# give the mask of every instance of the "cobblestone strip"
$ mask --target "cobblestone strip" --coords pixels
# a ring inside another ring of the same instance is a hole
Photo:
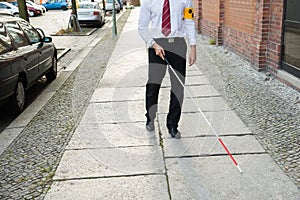
[[[117,41],[118,37],[111,38],[111,34],[109,31],[100,42],[89,54],[72,74],[60,89],[49,101],[24,129],[18,137],[0,157],[0,199],[42,199],[48,190],[52,182],[52,178],[58,165],[64,151],[66,145],[71,137],[76,126],[97,84],[103,75],[105,68]],[[118,22],[118,30],[122,29],[130,13],[128,10]]]
[[[221,92],[227,103],[239,116],[243,121],[256,136],[258,140],[281,168],[292,179],[296,185],[300,188],[300,112],[300,93],[276,80],[267,73],[258,72],[251,68],[249,63],[231,52],[227,51],[224,47],[208,45],[208,39],[199,35],[198,40],[199,47],[198,58],[208,55],[213,62],[209,62],[197,63],[200,69],[218,91]]]

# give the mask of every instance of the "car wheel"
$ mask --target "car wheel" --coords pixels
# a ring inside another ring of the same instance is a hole
[[[19,13],[14,13],[13,16],[15,17],[19,17]]]
[[[29,16],[31,17],[35,16],[35,13],[33,11],[29,11]]]
[[[46,73],[46,77],[48,82],[51,82],[56,79],[57,75],[57,59],[55,55],[52,60],[52,66],[49,72]]]
[[[13,110],[14,113],[17,114],[21,113],[24,110],[25,106],[25,91],[24,82],[23,78],[19,78],[15,88],[15,91],[12,97],[12,101],[11,102]]]
[[[101,28],[102,26],[102,19],[99,19],[101,20],[96,22],[96,26],[97,28]]]
[[[67,7],[66,6],[62,6],[61,9],[63,10],[67,10]]]

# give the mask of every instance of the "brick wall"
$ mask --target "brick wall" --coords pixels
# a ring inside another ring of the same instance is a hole
[[[202,16],[201,23],[201,32],[205,35],[207,35],[213,38],[217,39],[218,37],[218,30],[220,19],[219,20],[220,14],[220,0],[200,0],[202,3],[202,9],[201,18]]]
[[[199,9],[200,22],[199,22],[201,33],[215,39],[216,39],[218,45],[223,44],[238,54],[250,61],[253,67],[259,70],[271,69],[270,71],[276,72],[280,65],[281,45],[283,6],[284,0],[199,0],[200,10]]]
[[[224,45],[228,47],[238,54],[242,56],[246,59],[250,61],[253,59],[255,52],[254,35],[255,29],[254,25],[255,17],[255,0],[224,0],[224,20],[223,33]]]

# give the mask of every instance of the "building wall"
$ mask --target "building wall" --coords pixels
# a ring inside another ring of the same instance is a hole
[[[253,67],[259,70],[264,70],[269,69],[273,74],[280,67],[282,24],[284,0],[198,0],[200,7],[199,11],[200,21],[198,24],[198,30],[203,34],[215,39],[220,46],[222,44],[246,59],[250,61]]]
[[[219,20],[220,6],[220,0],[199,0],[202,1],[202,5],[201,22],[201,33],[205,34],[203,35],[208,35],[213,38],[218,39],[218,30],[220,19]]]
[[[283,19],[283,6],[284,0],[273,0],[271,5],[270,6],[270,12],[269,27],[269,31],[267,47],[266,64],[270,69],[275,69],[274,73],[280,67],[281,57],[281,51],[282,47],[281,40],[283,24],[282,25]]]
[[[234,49],[235,52],[241,55],[249,61],[253,58],[255,50],[254,39],[254,35],[255,29],[254,25],[255,17],[255,0],[224,0],[224,15],[223,38],[223,44],[231,49]]]

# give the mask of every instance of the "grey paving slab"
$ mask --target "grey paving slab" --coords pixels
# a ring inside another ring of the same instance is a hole
[[[112,199],[116,200],[131,199],[142,199],[147,200],[152,199],[169,200],[168,188],[165,175],[152,175],[150,176],[140,176],[128,177],[108,178],[97,179],[81,180],[74,180],[59,182],[54,182],[44,200],[62,200],[60,199],[69,200],[97,199]]]
[[[233,111],[218,111],[216,112],[204,112],[204,114],[211,124],[213,128],[214,128],[218,135],[228,135],[247,134],[251,133],[250,131],[238,117]],[[204,118],[200,113],[182,113],[178,128],[181,132],[182,137],[197,136],[210,135],[214,135],[214,134],[209,127]],[[158,117],[161,130],[162,134],[162,137],[169,137],[169,134],[167,133],[167,129],[165,125],[166,118],[166,114],[159,114]]]
[[[95,90],[91,99],[90,102],[101,102],[120,101],[127,101],[144,100],[145,96],[145,88],[143,87],[130,87],[126,88],[98,88]]]
[[[203,137],[183,138],[179,140],[176,140],[168,138],[163,141],[164,143],[165,156],[168,157],[196,156],[204,156],[226,154],[226,152],[222,146],[221,146],[216,137],[212,136],[213,137]],[[221,139],[232,154],[251,153],[264,153],[265,151],[264,149],[252,135],[247,135],[243,136],[230,136],[222,137]]]
[[[186,77],[195,76],[199,76],[204,74],[197,68],[193,68],[195,67],[191,68],[188,67],[186,71]],[[169,74],[167,70],[165,77],[169,77]]]
[[[7,147],[11,144],[18,135],[22,132],[23,128],[14,128],[10,129],[5,129],[5,130],[1,132],[0,137],[0,155],[4,152]]]
[[[222,97],[207,97],[203,98],[196,98],[190,99],[192,98],[186,98],[183,103],[182,112],[199,112],[199,108],[202,112],[213,111],[219,111],[230,110],[230,107],[227,105]],[[169,102],[168,100],[162,99],[159,103],[158,107],[158,111],[160,114],[164,114],[168,113],[169,106]]]
[[[98,177],[117,176],[133,175],[144,174],[152,174],[154,173],[161,174],[165,172],[164,167],[161,148],[158,146],[142,146],[140,147],[116,148],[86,149],[82,150],[67,150],[64,154],[55,174],[54,180],[61,179],[88,178]]]
[[[209,82],[205,76],[201,75],[199,76],[187,76],[186,78],[185,85],[187,86],[204,85],[208,85],[209,83]],[[162,87],[170,87],[171,85],[170,79],[169,77],[165,77],[163,80],[162,85]]]
[[[294,183],[282,172],[269,155],[266,154],[262,155],[243,155],[235,157],[245,173],[241,174],[232,163],[228,156],[222,156],[199,158],[166,159],[166,161],[169,180],[172,199],[175,200],[189,199],[214,200],[254,200],[252,199],[263,200],[269,199],[276,200],[298,200],[300,195],[299,191]]]
[[[187,77],[192,76],[196,76],[203,75],[203,73],[197,68],[198,69],[190,70],[189,69],[186,71],[186,75]]]
[[[145,117],[145,110],[144,101],[128,101],[126,102],[117,102],[97,103],[93,103],[89,104],[83,117],[81,121],[81,123],[116,123],[116,122],[120,123],[124,122],[128,123],[137,122],[143,122],[146,120]]]
[[[146,85],[147,79],[148,74],[147,76],[148,71],[147,67],[143,66],[139,67],[137,67],[133,69],[125,69],[113,67],[109,68],[111,69],[106,70],[106,72],[101,80],[99,84],[99,87],[143,87]]]
[[[67,149],[93,148],[121,147],[132,146],[159,145],[159,138],[158,131],[152,132],[148,132],[145,128],[145,123],[130,123],[108,124],[99,124],[96,123],[92,124],[85,124],[78,126],[69,143]],[[156,130],[158,130],[157,122],[156,124]]]
[[[202,85],[198,86],[191,86],[186,88],[185,91],[185,98],[191,97],[206,97],[221,96],[220,93],[215,90],[215,88],[210,85]],[[164,99],[169,98],[170,94],[170,88],[161,88],[160,93],[160,98]]]

